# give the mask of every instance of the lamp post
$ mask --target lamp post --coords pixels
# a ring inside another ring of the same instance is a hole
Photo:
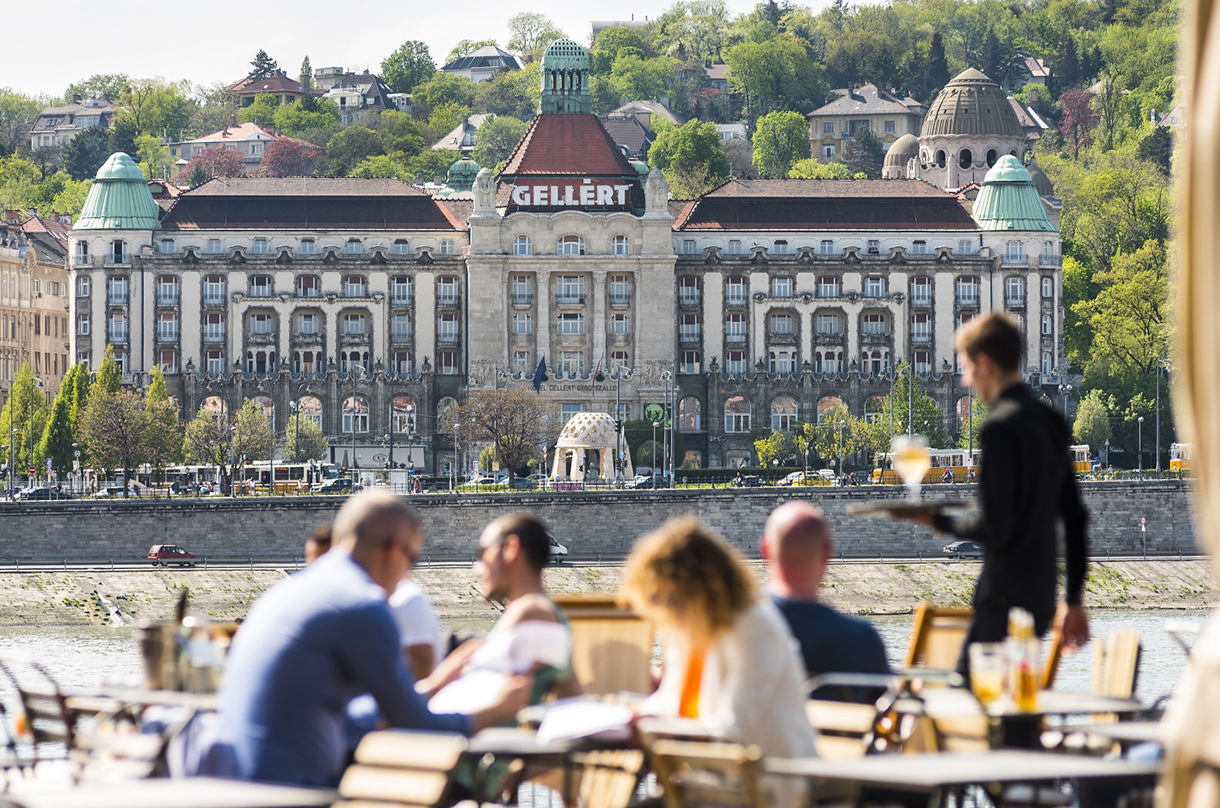
[[[669,473],[669,477],[671,484],[673,479],[674,449],[673,443],[674,439],[673,410],[674,378],[672,373],[667,370],[662,372],[661,377],[665,387],[665,416],[663,437],[665,442],[665,446],[663,454],[663,475],[666,468]]]
[[[34,432],[33,428],[34,408],[34,398],[36,387],[43,387],[43,381],[32,375],[31,374],[30,393],[28,402],[29,448],[30,469],[34,467]],[[34,474],[30,472],[29,479],[29,484],[32,488],[35,484]]]
[[[16,437],[18,430],[14,427],[10,426],[10,431],[8,443],[9,455],[8,469],[9,473],[8,496],[10,499],[13,495],[14,479],[14,450],[16,441]]]
[[[1068,400],[1072,389],[1073,389],[1072,385],[1065,382],[1061,382],[1058,387],[1060,393],[1063,397],[1063,409],[1065,420],[1068,416]]]
[[[1142,424],[1144,420],[1144,416],[1139,416],[1137,419],[1137,450],[1138,458],[1137,460],[1138,470],[1142,479]]]
[[[1156,393],[1155,434],[1156,470],[1159,474],[1161,470],[1161,455],[1160,440],[1161,436],[1160,419],[1161,410],[1160,405],[1160,380],[1162,367],[1169,370],[1169,361],[1168,357],[1162,357],[1157,359],[1156,370]]]
[[[300,457],[299,438],[299,422],[301,406],[298,401],[295,400],[289,403],[289,409],[293,422],[293,450],[290,456],[290,462],[298,462]]]
[[[650,463],[652,471],[652,488],[656,490],[656,465],[655,461],[656,437],[657,428],[660,426],[660,422],[654,421],[652,424],[652,442],[650,448]]]

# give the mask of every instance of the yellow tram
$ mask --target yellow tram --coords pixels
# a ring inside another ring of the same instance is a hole
[[[967,464],[968,449],[929,449],[931,465],[923,477],[923,484],[935,484],[946,482],[945,471],[949,470],[955,483],[969,482],[970,468]],[[871,482],[875,484],[901,484],[902,480],[893,468],[891,453],[876,453],[875,458],[876,466],[871,473]],[[973,461],[971,465],[977,470],[980,464],[981,450],[975,449],[973,453]]]
[[[1192,444],[1188,443],[1172,443],[1170,447],[1170,454],[1169,467],[1171,471],[1180,471],[1192,469]]]

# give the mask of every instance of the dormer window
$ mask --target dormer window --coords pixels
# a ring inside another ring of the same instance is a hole
[[[397,255],[406,255],[410,254],[410,248],[409,241],[405,239],[396,239],[391,246],[391,253]]]
[[[364,246],[360,239],[353,238],[347,241],[344,247],[344,253],[350,255],[358,255],[364,253]]]
[[[316,243],[314,239],[310,238],[304,238],[300,240],[297,252],[301,255],[311,255],[316,254]]]
[[[252,255],[266,255],[269,251],[268,240],[265,238],[256,238],[253,239],[250,251]]]

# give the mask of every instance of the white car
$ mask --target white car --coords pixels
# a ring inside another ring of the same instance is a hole
[[[548,537],[550,545],[550,558],[552,563],[560,563],[569,553],[568,548],[562,544],[552,535],[548,532]]]
[[[834,470],[829,468],[824,468],[817,471],[817,474],[821,477],[827,480],[830,484],[834,484],[837,478],[837,476]]]

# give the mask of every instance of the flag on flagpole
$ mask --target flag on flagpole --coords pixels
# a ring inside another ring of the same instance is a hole
[[[602,359],[599,359],[593,375],[594,380],[598,382],[603,381],[604,377],[601,374]]]
[[[532,382],[536,393],[540,393],[541,384],[547,379],[545,358],[542,358],[539,363],[533,375]]]

